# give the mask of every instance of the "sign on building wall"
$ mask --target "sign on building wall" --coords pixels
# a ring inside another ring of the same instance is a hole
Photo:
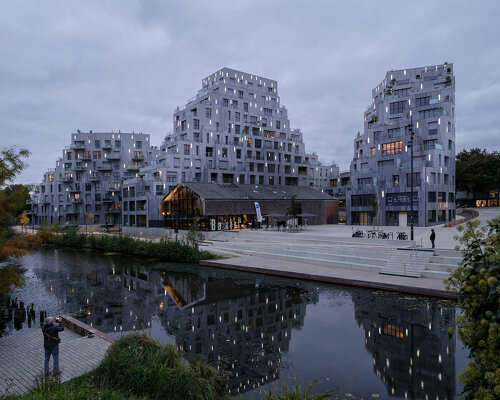
[[[410,206],[410,193],[387,193],[386,196],[386,206]],[[414,192],[413,195],[413,202],[414,206],[418,207],[418,193]]]
[[[257,218],[257,222],[261,223],[262,222],[262,218],[261,213],[260,206],[258,202],[254,202],[256,211]]]

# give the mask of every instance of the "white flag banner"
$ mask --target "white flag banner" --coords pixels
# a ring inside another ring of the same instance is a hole
[[[258,202],[254,202],[256,211],[257,218],[257,222],[261,223],[262,222],[262,218],[260,206]]]

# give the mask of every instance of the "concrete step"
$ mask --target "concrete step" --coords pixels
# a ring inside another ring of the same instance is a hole
[[[256,254],[260,253],[282,257],[287,257],[287,259],[293,259],[294,256],[303,259],[314,260],[314,259],[330,261],[342,262],[360,264],[372,266],[378,264],[379,268],[385,263],[385,259],[371,257],[362,257],[358,255],[342,254],[335,254],[316,251],[293,250],[273,247],[273,248],[260,247],[258,251],[249,249],[249,246],[237,245],[233,244],[230,246],[222,246],[218,244],[214,248],[228,251],[239,252],[245,254]]]
[[[449,273],[448,272],[440,271],[431,271],[427,270],[422,273],[422,277],[433,278],[442,279],[446,279],[449,277]]]
[[[437,256],[432,256],[430,260],[431,263],[436,263],[452,265],[458,265],[458,263],[463,260],[462,259],[461,257]]]
[[[296,262],[304,264],[304,271],[307,272],[307,265],[316,265],[330,267],[376,272],[380,271],[381,267],[377,265],[362,264],[354,262],[342,261],[333,260],[329,258],[315,258],[292,256],[281,254],[271,253],[260,251],[247,250],[244,254],[253,255],[274,259],[284,260]]]
[[[455,265],[443,264],[434,263],[430,263],[426,265],[426,270],[437,271],[447,272],[450,268],[453,272],[459,266]]]

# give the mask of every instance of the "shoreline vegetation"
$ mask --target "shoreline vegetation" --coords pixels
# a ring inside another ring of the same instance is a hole
[[[41,246],[51,246],[63,248],[70,248],[78,250],[91,250],[103,253],[115,253],[121,255],[127,255],[172,262],[187,263],[197,263],[201,260],[206,259],[215,259],[220,257],[208,251],[203,251],[199,250],[198,243],[204,239],[199,232],[188,233],[184,240],[176,240],[164,238],[157,242],[146,240],[124,235],[102,235],[84,234],[78,233],[76,229],[71,229],[63,233],[58,233],[56,228],[50,226],[40,229],[36,235],[40,240]]]
[[[217,369],[209,365],[201,358],[187,364],[173,345],[162,345],[147,335],[135,333],[127,335],[114,342],[109,348],[103,361],[92,371],[64,383],[55,378],[40,377],[36,386],[27,393],[20,395],[0,394],[1,400],[42,400],[57,399],[78,400],[82,399],[117,400],[139,399],[143,400],[156,399],[185,400],[236,400],[227,391],[228,374],[223,368]],[[312,394],[315,381],[305,388],[297,385],[276,390],[272,389],[263,393],[259,398],[270,400],[319,400],[338,399],[337,387],[318,394]]]

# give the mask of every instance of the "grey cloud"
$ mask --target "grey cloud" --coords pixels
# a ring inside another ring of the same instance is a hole
[[[63,147],[69,144],[69,134],[76,129],[100,131],[139,131],[151,133],[153,144],[159,144],[164,134],[172,129],[172,110],[197,93],[203,77],[225,66],[278,80],[282,104],[288,108],[292,127],[302,128],[307,151],[316,151],[323,161],[335,160],[346,170],[353,155],[353,135],[363,127],[363,112],[371,101],[371,91],[384,77],[386,70],[435,64],[445,61],[454,63],[456,76],[457,148],[476,146],[499,150],[500,92],[498,73],[500,28],[495,20],[500,13],[500,2],[422,1],[417,4],[397,1],[355,1],[343,2],[321,1],[215,1],[181,2],[118,0],[114,1],[32,2],[5,1],[0,3],[0,129],[3,146],[28,146],[33,152],[29,167],[19,179],[24,182],[39,181],[42,172],[53,166]]]

